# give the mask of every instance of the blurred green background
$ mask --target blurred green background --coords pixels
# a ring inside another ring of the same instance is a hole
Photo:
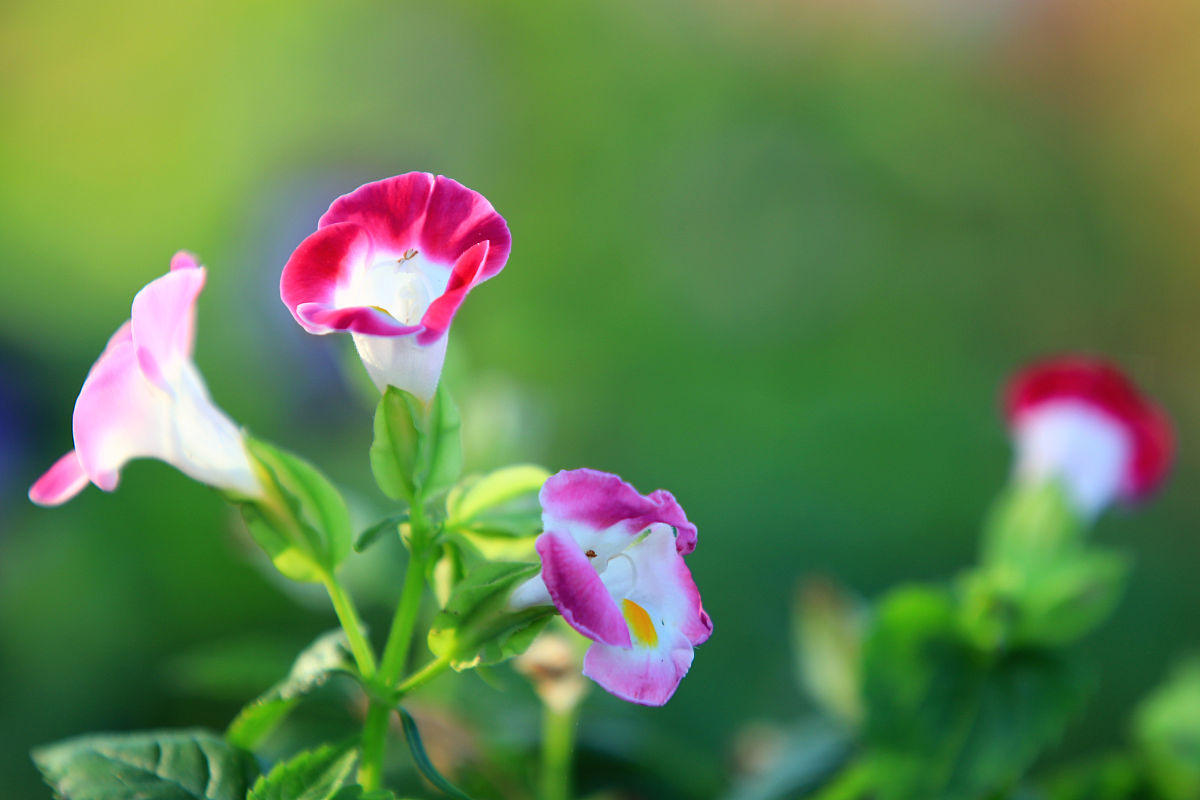
[[[897,582],[947,576],[972,559],[980,516],[1006,477],[1009,453],[996,402],[1005,375],[1030,358],[1065,349],[1104,353],[1126,366],[1177,420],[1181,454],[1173,482],[1144,512],[1110,514],[1096,535],[1136,554],[1136,576],[1115,620],[1087,644],[1100,667],[1100,691],[1059,753],[1089,752],[1124,740],[1130,706],[1200,642],[1195,434],[1200,423],[1200,270],[1200,95],[1199,11],[1185,0],[974,0],[465,2],[5,2],[0,8],[0,600],[0,769],[7,798],[47,798],[26,755],[29,746],[83,732],[197,724],[220,728],[314,636],[335,623],[324,602],[271,578],[216,495],[158,463],[134,463],[113,495],[91,489],[61,510],[37,510],[23,497],[28,486],[70,443],[70,410],[83,377],[141,285],[163,272],[174,249],[193,249],[210,267],[195,356],[219,404],[254,432],[317,461],[350,494],[360,522],[381,509],[367,469],[370,404],[339,340],[304,335],[277,298],[279,269],[331,199],[365,181],[414,169],[447,174],[484,193],[509,221],[515,244],[506,272],[474,293],[455,322],[448,379],[459,401],[476,470],[519,459],[618,471],[643,490],[670,488],[701,530],[690,564],[716,626],[675,698],[664,710],[639,709],[594,692],[582,727],[585,789],[625,784],[632,797],[716,797],[735,773],[734,740],[751,721],[787,723],[810,710],[792,678],[788,607],[799,575],[826,572],[872,597]],[[534,699],[515,681],[499,694],[466,677],[459,715],[498,729],[518,755],[533,747]],[[349,568],[377,630],[399,577],[395,553],[378,549]],[[238,660],[212,649],[232,638]],[[624,778],[605,764],[641,764]]]

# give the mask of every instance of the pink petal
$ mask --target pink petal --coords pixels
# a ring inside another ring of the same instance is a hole
[[[52,467],[33,484],[28,493],[29,499],[36,504],[43,506],[58,506],[76,495],[88,484],[89,480],[75,451],[72,450],[56,461]]]
[[[147,377],[162,388],[167,389],[167,374],[175,374],[191,355],[194,337],[195,303],[205,283],[206,275],[204,268],[176,268],[172,271],[152,281],[137,293],[132,303],[131,334],[137,349],[137,358]]]
[[[297,247],[285,266],[281,277],[280,288],[281,297],[299,324],[311,333],[326,333],[334,329],[303,319],[298,310],[301,305],[314,304],[330,309],[334,308],[334,294],[339,285],[347,284],[351,270],[369,263],[372,256],[372,238],[365,229],[349,222],[325,226],[309,236]]]
[[[548,531],[537,538],[535,546],[543,564],[542,576],[553,602],[568,623],[582,634],[593,640],[620,647],[630,647],[632,643],[625,619],[587,557],[575,542],[568,536]]]
[[[377,249],[382,253],[399,255],[409,249],[422,249],[420,230],[435,183],[434,177],[428,173],[411,172],[390,178],[368,183],[334,201],[318,223],[318,229],[342,223],[353,223],[368,232]],[[442,263],[453,263],[453,257]]]
[[[106,491],[116,489],[120,468],[130,459],[141,456],[162,456],[171,450],[169,424],[169,395],[152,385],[143,375],[139,366],[136,348],[131,340],[109,347],[91,369],[76,401],[73,417],[73,432],[77,455],[86,473],[97,486]]]
[[[379,336],[397,336],[413,334],[423,330],[420,325],[410,326],[402,324],[389,314],[373,307],[360,306],[337,308],[318,303],[301,303],[294,311],[295,317],[311,331],[319,327],[325,331],[337,330]]]
[[[638,535],[655,523],[671,524],[676,530],[675,546],[682,555],[692,552],[696,545],[697,531],[671,493],[661,489],[644,496],[617,475],[586,468],[559,472],[547,480],[539,495],[543,512],[544,528],[562,530],[576,523],[597,532],[618,526],[620,531],[630,536]]]
[[[422,227],[420,249],[432,260],[452,264],[471,247],[486,240],[489,244],[488,255],[479,270],[478,283],[487,280],[502,270],[507,261],[511,248],[511,236],[505,221],[482,195],[449,178],[439,176],[435,182]]]
[[[450,278],[443,294],[432,302],[423,316],[421,321],[425,328],[418,336],[418,344],[425,345],[441,337],[449,328],[455,313],[471,289],[480,279],[481,271],[489,252],[489,241],[482,241],[470,248],[455,262]]]
[[[637,647],[623,649],[596,642],[588,649],[582,672],[612,694],[627,701],[649,706],[661,706],[671,698],[691,665],[694,653],[692,646],[682,634],[675,632],[655,648]]]
[[[193,269],[200,266],[198,259],[192,252],[181,250],[174,254],[170,262],[170,270],[173,271],[183,269]]]
[[[699,645],[711,637],[712,621],[702,607],[701,597],[683,557],[677,550],[669,533],[664,529],[654,529],[649,536],[626,550],[625,555],[632,561],[637,577],[628,597],[646,610],[658,627],[680,631],[692,645]]]

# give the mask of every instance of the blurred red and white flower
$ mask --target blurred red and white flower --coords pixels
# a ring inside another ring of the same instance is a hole
[[[503,270],[512,245],[506,222],[483,196],[448,178],[413,172],[366,184],[336,200],[318,222],[318,229],[300,244],[285,265],[281,279],[281,297],[298,323],[312,334],[350,331],[367,372],[381,391],[391,384],[427,401],[433,396],[442,369],[451,320],[471,289]]]
[[[1165,478],[1173,458],[1174,442],[1169,418],[1117,368],[1098,359],[1070,356],[1046,360],[1021,371],[1008,383],[1004,407],[1016,447],[1015,477],[1020,483],[1037,484],[1052,480],[1061,481],[1071,503],[1085,518],[1096,515],[1115,500],[1136,501],[1153,491]]]
[[[672,495],[661,489],[644,496],[616,475],[588,469],[561,471],[547,480],[540,493],[544,533],[535,542],[543,570],[514,592],[510,603],[516,608],[553,603],[568,624],[593,641],[584,659],[583,673],[619,698],[646,705],[663,705],[673,694],[693,661],[693,648],[708,639],[713,627],[683,556],[693,551],[698,533]]]
[[[43,506],[59,505],[79,493],[90,482],[108,492],[116,488],[121,468],[131,459],[148,456],[167,462],[198,481],[251,497],[261,493],[239,427],[214,404],[192,358],[196,301],[207,276],[192,254],[181,251],[172,258],[170,271],[146,285],[134,298],[130,318],[116,331],[89,372],[75,404],[73,416],[74,449],[59,459],[29,490],[30,500]]]

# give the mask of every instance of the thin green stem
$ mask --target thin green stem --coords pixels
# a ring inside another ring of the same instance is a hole
[[[869,788],[871,778],[868,765],[864,762],[858,761],[850,765],[845,769],[830,783],[814,796],[813,800],[859,800]]]
[[[401,697],[418,688],[446,670],[450,664],[449,657],[439,657],[400,683],[396,690],[397,696]]]
[[[352,600],[333,575],[329,574],[323,580],[340,623],[346,635],[359,670],[363,677],[368,680],[374,677],[376,669],[375,657],[364,632],[364,628]]]
[[[390,692],[405,668],[424,589],[426,525],[421,498],[415,498],[410,510],[411,546],[401,595],[394,617],[376,677],[377,683]],[[380,788],[382,780],[382,771],[391,706],[378,700],[372,700],[364,724],[359,774],[359,783],[368,791]]]
[[[576,706],[566,710],[555,710],[546,704],[543,714],[541,792],[541,800],[570,800],[572,792],[572,760],[576,727]]]

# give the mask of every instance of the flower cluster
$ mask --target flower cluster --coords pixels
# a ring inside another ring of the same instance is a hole
[[[311,334],[349,331],[367,371],[382,393],[391,385],[431,404],[441,375],[451,320],[471,289],[502,271],[512,243],[506,222],[483,196],[450,179],[414,172],[367,184],[336,200],[286,262],[280,281],[281,298],[297,322]],[[535,547],[542,560],[542,573],[517,591],[513,606],[553,604],[576,630],[594,640],[583,671],[618,697],[657,706],[667,701],[690,666],[693,646],[707,640],[712,627],[683,558],[694,549],[697,531],[670,494],[661,490],[644,497],[615,475],[583,469],[553,475],[541,490],[544,530]],[[213,403],[192,359],[196,302],[207,274],[190,253],[179,252],[167,274],[150,282],[134,298],[131,317],[114,335],[86,379],[76,403],[73,422],[75,447],[32,486],[28,495],[36,503],[53,506],[74,497],[89,481],[108,492],[116,488],[120,468],[132,458],[149,457],[165,461],[197,480],[251,501],[269,498],[243,432]]]

